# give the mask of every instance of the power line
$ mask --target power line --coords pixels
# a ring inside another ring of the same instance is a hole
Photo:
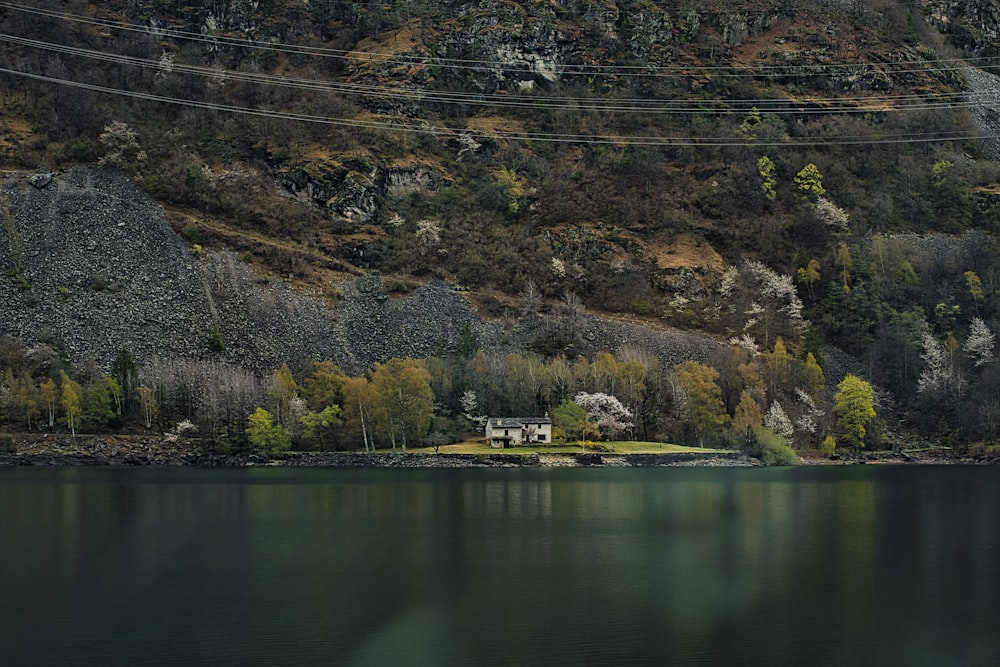
[[[819,140],[749,141],[728,137],[666,137],[619,135],[594,135],[503,131],[487,132],[471,129],[458,129],[440,125],[433,125],[426,121],[375,121],[331,117],[237,106],[156,95],[90,84],[4,68],[0,68],[0,73],[102,93],[149,101],[209,110],[284,120],[289,120],[337,126],[427,134],[456,138],[462,136],[487,140],[516,140],[537,142],[655,146],[715,146],[786,146],[793,147],[816,146],[930,143],[934,142],[980,140],[997,137],[992,133],[971,134],[959,131],[952,132],[896,135],[886,135],[876,138],[855,136],[833,137]]]
[[[390,65],[432,65],[439,68],[490,71],[502,70],[506,72],[538,75],[539,71],[515,62],[502,63],[495,60],[451,58],[435,56],[387,56],[359,51],[297,45],[271,41],[254,40],[218,35],[207,36],[200,33],[165,28],[144,26],[95,18],[0,1],[1,8],[100,27],[111,30],[136,32],[157,37],[169,37],[218,45],[223,44],[238,47],[338,59],[363,63],[376,63]],[[1000,59],[992,57],[904,60],[889,62],[861,61],[853,63],[831,63],[808,65],[705,66],[701,65],[605,65],[591,63],[580,65],[562,65],[563,69],[546,70],[553,75],[625,75],[643,77],[658,77],[710,73],[734,76],[766,77],[783,76],[822,76],[838,70],[842,73],[855,73],[859,70],[881,67],[896,67],[900,69],[885,69],[886,74],[956,72],[970,65],[986,69],[1000,67]]]
[[[22,46],[164,72],[190,74],[218,80],[222,79],[359,96],[372,96],[413,101],[493,107],[572,109],[576,111],[604,111],[628,113],[689,114],[718,113],[725,114],[746,113],[755,107],[764,112],[805,114],[856,113],[954,108],[983,103],[977,96],[969,97],[961,92],[899,95],[895,96],[820,97],[802,98],[794,102],[778,99],[713,100],[617,98],[595,98],[550,96],[525,98],[495,95],[368,85],[245,72],[140,58],[62,45],[0,33],[0,41]]]

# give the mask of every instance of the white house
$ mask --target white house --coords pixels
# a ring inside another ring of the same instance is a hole
[[[500,448],[518,445],[524,443],[549,443],[552,439],[552,422],[549,416],[543,417],[519,417],[513,418],[505,417],[489,418],[486,424],[485,431],[486,440],[491,447]]]

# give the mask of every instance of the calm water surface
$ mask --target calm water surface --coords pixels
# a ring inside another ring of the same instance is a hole
[[[1000,665],[1000,468],[858,466],[796,469],[214,470],[0,469],[0,665],[582,665],[587,664]]]

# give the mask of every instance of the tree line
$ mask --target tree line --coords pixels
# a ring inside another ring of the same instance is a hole
[[[805,449],[857,448],[880,443],[883,434],[875,417],[872,385],[851,375],[834,388],[828,387],[823,369],[812,352],[797,357],[778,336],[771,350],[760,352],[737,345],[722,349],[710,363],[690,360],[665,369],[654,355],[639,347],[626,348],[617,355],[599,351],[593,358],[488,352],[471,345],[455,356],[423,359],[391,359],[353,377],[330,360],[310,361],[293,370],[285,363],[266,376],[213,359],[153,358],[141,365],[123,348],[105,373],[92,361],[72,368],[51,344],[39,343],[29,347],[8,336],[0,344],[0,424],[9,431],[88,433],[152,432],[201,438],[206,446],[226,450],[254,449],[270,453],[286,450],[405,450],[415,446],[439,446],[477,436],[490,416],[551,416],[555,439],[564,441],[630,439],[740,448],[760,454]]]

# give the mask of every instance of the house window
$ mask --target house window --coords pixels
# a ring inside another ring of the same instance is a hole
[[[505,429],[504,434],[504,436],[509,436],[509,430]]]
[[[543,434],[538,434],[537,439],[540,442],[544,442],[545,440],[545,435]]]

